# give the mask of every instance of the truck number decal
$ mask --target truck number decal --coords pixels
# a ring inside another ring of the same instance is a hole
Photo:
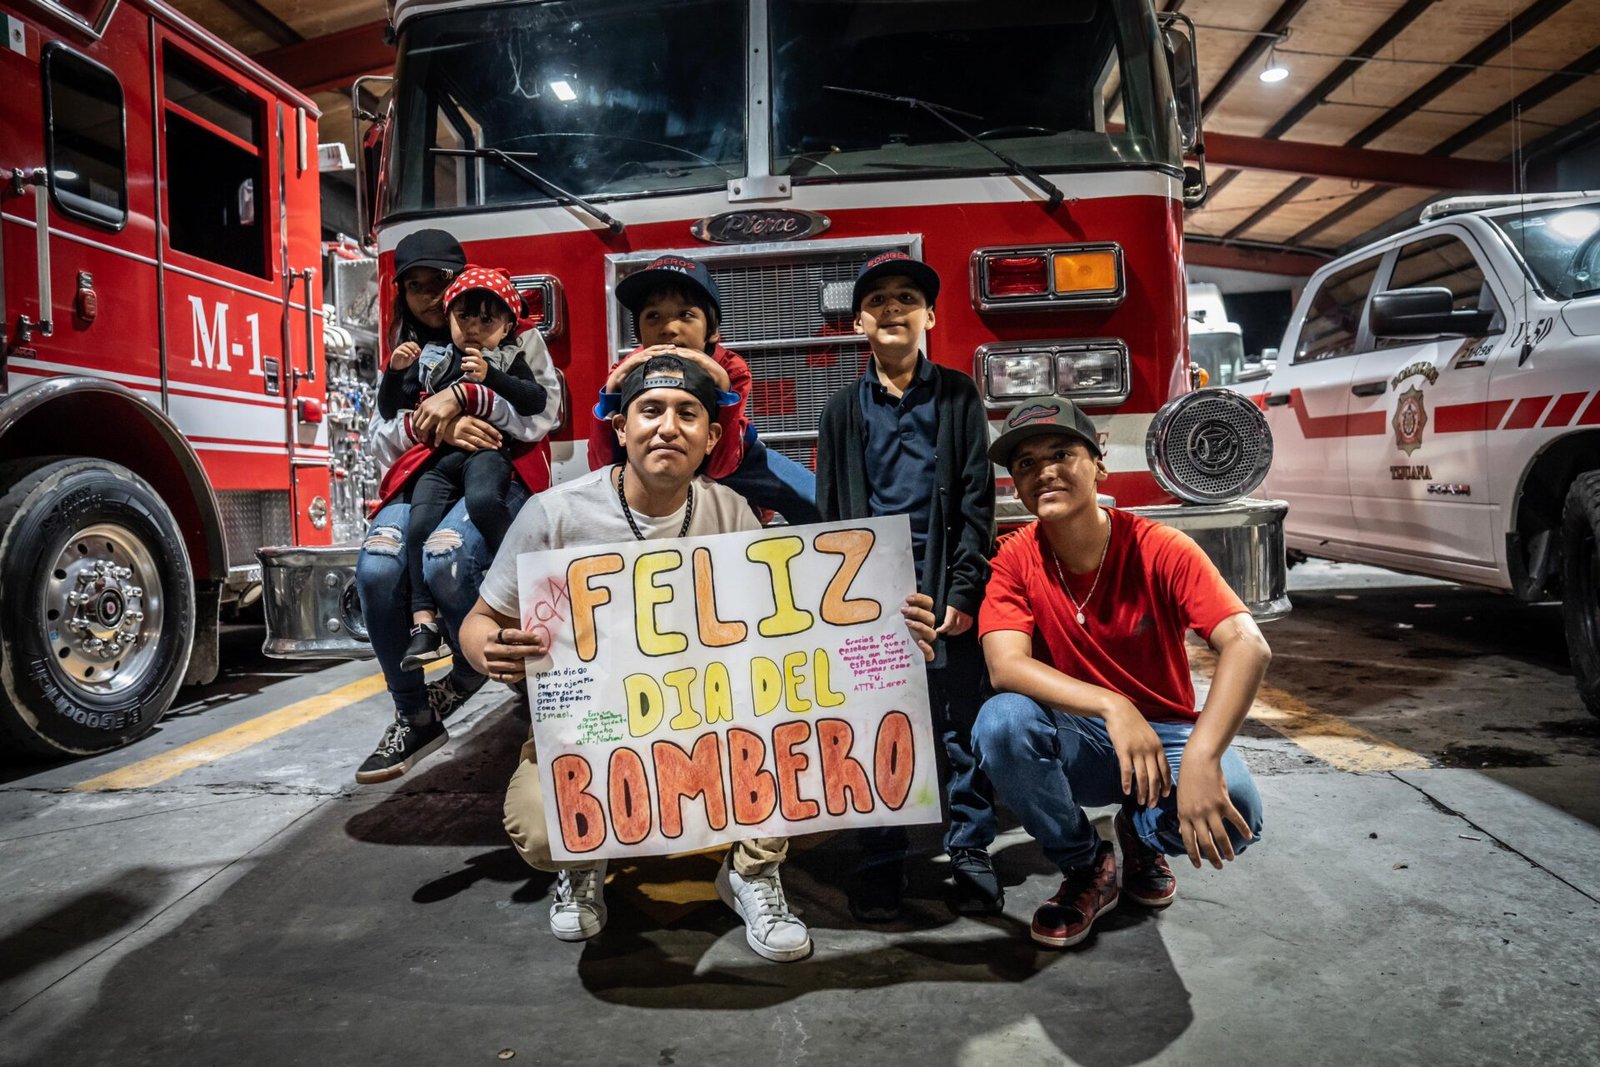
[[[229,304],[218,302],[208,321],[203,297],[191,294],[188,298],[193,311],[193,355],[191,366],[231,372],[230,356],[243,356],[246,348],[242,342],[230,341],[228,328]],[[260,339],[260,313],[252,313],[244,316],[249,329],[252,361],[249,374],[259,377],[263,376],[263,358]]]

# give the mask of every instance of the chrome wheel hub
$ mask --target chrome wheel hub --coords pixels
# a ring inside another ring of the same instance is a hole
[[[51,670],[71,688],[101,696],[112,695],[140,684],[156,666],[163,613],[159,574],[154,557],[138,536],[119,524],[101,523],[78,531],[63,544],[48,575],[43,592],[40,616],[51,653]]]

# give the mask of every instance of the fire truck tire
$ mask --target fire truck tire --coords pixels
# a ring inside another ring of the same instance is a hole
[[[1591,713],[1600,716],[1600,470],[1578,475],[1567,495],[1563,513],[1563,570],[1564,586],[1563,613],[1572,669],[1582,700]]]
[[[52,457],[0,465],[0,527],[0,666],[0,752],[57,758],[93,754],[125,745],[150,730],[167,710],[186,672],[195,630],[195,589],[186,547],[171,512],[150,485],[126,468],[106,461]]]

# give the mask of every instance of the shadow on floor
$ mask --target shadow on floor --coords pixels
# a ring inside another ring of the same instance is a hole
[[[241,865],[245,873],[164,934],[118,958],[76,1019],[55,1004],[47,1027],[32,1026],[16,1051],[34,1062],[213,1061],[249,1047],[253,1063],[464,1062],[518,1047],[541,1061],[656,1063],[664,1056],[682,1063],[777,1062],[797,1040],[817,1062],[851,1063],[876,1058],[931,1067],[989,1061],[1026,1041],[1084,1063],[1132,1064],[1160,1053],[1192,1023],[1191,1000],[1162,940],[1161,922],[1131,910],[1108,916],[1089,943],[1070,953],[1036,951],[1026,935],[1026,916],[1056,885],[1032,843],[1003,849],[998,863],[1011,895],[1010,913],[990,920],[955,919],[943,902],[944,865],[927,854],[911,864],[911,921],[877,930],[850,921],[836,875],[851,853],[839,837],[797,842],[784,879],[791,899],[812,927],[819,952],[787,966],[769,963],[749,952],[739,920],[715,899],[709,883],[720,857],[704,855],[621,864],[607,894],[611,922],[598,938],[578,946],[554,940],[547,927],[548,876],[529,871],[505,844],[498,803],[525,726],[498,712],[397,785],[335,798]],[[88,935],[98,908],[68,915]],[[1129,1026],[1128,1007],[1164,1004]],[[917,831],[916,843],[937,845],[932,831]]]

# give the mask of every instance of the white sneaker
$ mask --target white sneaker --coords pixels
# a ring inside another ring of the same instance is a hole
[[[563,941],[582,941],[593,937],[602,930],[607,920],[607,911],[603,897],[604,884],[606,875],[606,861],[601,861],[593,865],[562,870],[558,872],[555,890],[555,900],[550,909],[550,929],[554,936]]]
[[[759,955],[770,960],[784,962],[802,959],[810,953],[812,945],[807,928],[801,920],[791,912],[785,898],[776,863],[769,865],[769,873],[746,877],[731,869],[731,852],[715,879],[717,894],[745,923],[747,944]]]

